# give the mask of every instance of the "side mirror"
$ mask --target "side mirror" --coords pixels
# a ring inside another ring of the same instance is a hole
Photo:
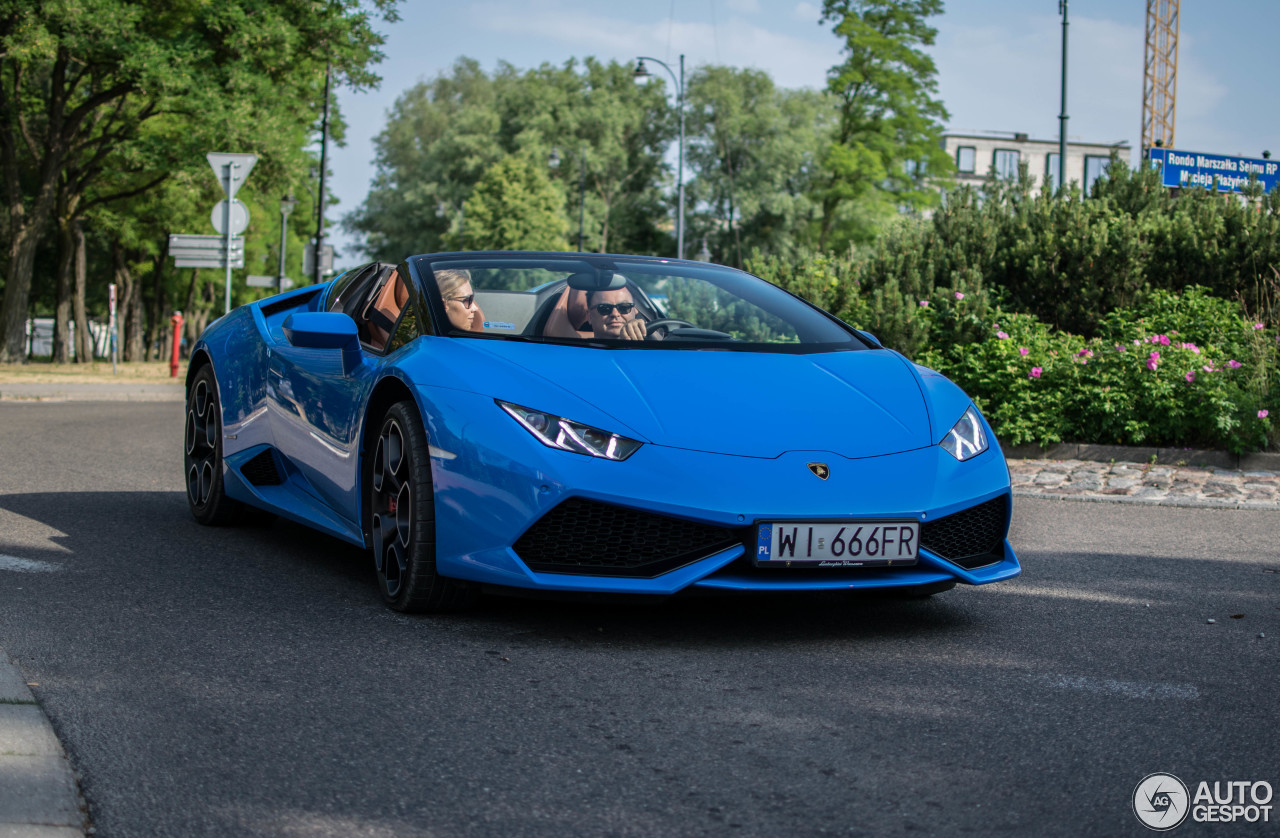
[[[859,329],[854,329],[860,336],[871,344],[876,348],[884,348],[883,345],[875,335],[867,331]]]
[[[349,372],[359,365],[361,358],[360,342],[356,322],[343,312],[301,312],[290,315],[282,326],[283,333],[291,345],[296,347],[322,350],[331,349],[342,350],[344,372]]]

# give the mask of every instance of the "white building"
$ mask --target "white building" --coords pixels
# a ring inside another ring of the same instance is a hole
[[[993,169],[999,178],[1015,178],[1020,164],[1025,163],[1031,176],[1040,184],[1047,176],[1053,186],[1057,184],[1059,169],[1059,142],[1055,140],[1032,140],[1027,134],[990,132],[981,134],[943,134],[943,147],[956,165],[955,183],[980,185]],[[1102,175],[1113,151],[1118,152],[1122,162],[1129,164],[1130,148],[1126,141],[1113,144],[1067,142],[1066,181],[1080,183],[1086,195],[1094,182]]]

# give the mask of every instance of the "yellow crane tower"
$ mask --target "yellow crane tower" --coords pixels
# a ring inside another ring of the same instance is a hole
[[[1142,153],[1157,144],[1167,147],[1174,147],[1174,134],[1176,107],[1176,87],[1179,15],[1179,0],[1147,0],[1142,119],[1140,149]]]

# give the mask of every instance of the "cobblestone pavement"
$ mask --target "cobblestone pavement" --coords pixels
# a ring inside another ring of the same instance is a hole
[[[1245,471],[1217,468],[1189,467],[1119,462],[1097,462],[1080,460],[1010,459],[1009,464],[1014,495],[1067,498],[1096,501],[1114,501],[1155,505],[1271,509],[1280,509],[1280,473],[1269,471]]]

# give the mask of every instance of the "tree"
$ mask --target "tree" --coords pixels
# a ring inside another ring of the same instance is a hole
[[[933,44],[936,32],[925,19],[942,12],[942,0],[824,0],[822,21],[835,23],[833,32],[844,41],[845,60],[828,72],[828,91],[837,99],[839,118],[832,141],[824,151],[814,195],[821,207],[818,241],[821,248],[867,238],[874,229],[874,220],[901,207],[929,206],[938,199],[936,189],[924,180],[948,176],[951,165],[939,142],[946,110],[936,97],[936,66],[922,48]]]
[[[660,221],[670,215],[661,193],[664,145],[674,136],[671,110],[660,88],[635,83],[629,66],[588,59],[580,65],[573,61],[523,72],[503,63],[491,77],[472,59],[460,59],[448,74],[414,86],[396,101],[386,127],[376,140],[377,173],[365,202],[344,220],[345,229],[364,235],[364,251],[375,258],[392,259],[447,246],[473,247],[471,210],[465,204],[483,175],[506,155],[517,155],[534,166],[548,167],[553,148],[562,162],[555,177],[563,186],[565,216],[579,218],[579,202],[585,197],[584,227],[587,250],[617,249],[644,253],[663,250],[668,237],[658,231]],[[575,224],[573,231],[557,249],[577,240]]]
[[[324,66],[329,61],[353,87],[377,81],[366,67],[377,58],[381,39],[370,27],[369,14],[358,0],[287,0],[266,4],[253,0],[148,2],[144,0],[85,0],[75,3],[0,0],[0,172],[3,176],[6,243],[3,302],[0,306],[0,362],[20,359],[37,246],[57,208],[61,227],[80,215],[91,191],[99,203],[128,199],[157,186],[173,168],[138,154],[137,144],[153,125],[169,139],[245,140],[264,130],[257,118],[273,116],[307,124],[316,109]],[[372,6],[394,20],[394,0],[373,0]],[[122,191],[104,190],[109,170]]]
[[[466,248],[476,250],[565,250],[568,222],[563,212],[564,198],[562,188],[550,179],[543,165],[537,165],[519,156],[507,156],[487,170],[466,202]],[[451,249],[462,249],[461,242],[454,242]]]
[[[706,240],[715,261],[742,267],[745,257],[756,249],[775,253],[802,244],[816,208],[810,198],[820,140],[830,133],[834,112],[828,95],[808,90],[779,90],[764,71],[705,66],[693,74],[688,85],[688,164],[695,174],[687,193],[691,207],[691,241]]]

